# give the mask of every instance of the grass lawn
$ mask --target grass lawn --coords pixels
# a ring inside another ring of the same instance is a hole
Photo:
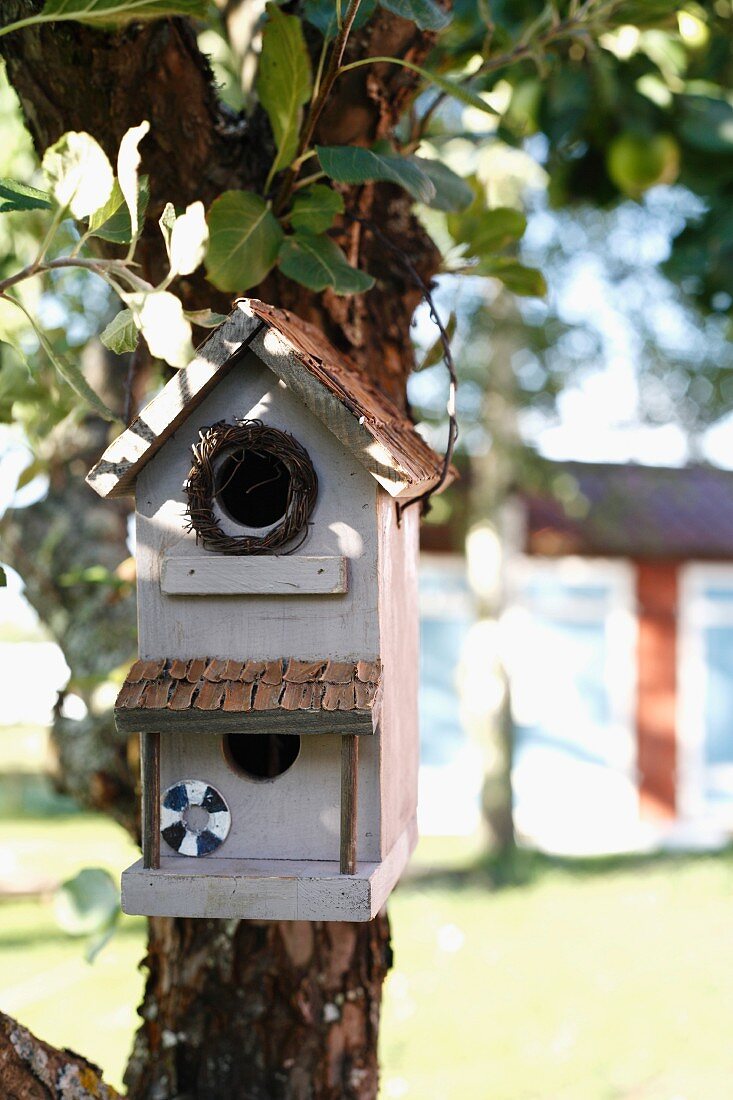
[[[710,1100],[728,1100],[733,1094],[733,1045],[728,1040],[733,1014],[733,854],[571,866],[524,855],[507,875],[471,869],[476,857],[463,842],[427,840],[418,849],[411,879],[402,884],[391,903],[396,965],[387,983],[382,1030],[383,1100]],[[91,967],[83,959],[83,945],[57,930],[50,902],[0,901],[0,1006],[54,1044],[75,1048],[103,1066],[110,1082],[118,1085],[136,1022],[135,1009],[143,983],[137,964],[143,953],[144,922],[128,918]],[[4,870],[13,858],[25,873],[69,875],[85,865],[105,866],[116,873],[132,859],[131,847],[120,830],[104,819],[79,816],[2,824]]]

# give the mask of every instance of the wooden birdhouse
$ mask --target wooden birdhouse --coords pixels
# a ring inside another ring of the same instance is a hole
[[[418,619],[416,585],[419,507],[399,507],[439,483],[442,463],[404,416],[310,325],[258,301],[244,299],[124,433],[111,444],[87,479],[103,498],[135,493],[140,659],[131,667],[114,707],[119,730],[141,733],[143,858],[123,873],[123,910],[135,914],[263,919],[368,920],[375,915],[396,883],[416,841]]]

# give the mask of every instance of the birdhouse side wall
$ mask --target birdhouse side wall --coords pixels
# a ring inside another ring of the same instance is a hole
[[[373,478],[299,400],[289,393],[270,371],[251,354],[235,366],[142,471],[136,484],[139,656],[261,658],[293,657],[376,658],[379,652],[376,588],[377,556],[376,512],[378,488]],[[307,537],[298,548],[277,558],[286,566],[299,567],[307,557],[346,558],[347,592],[338,594],[265,595],[265,572],[275,559],[270,555],[248,556],[247,569],[263,572],[263,595],[165,595],[160,588],[164,563],[183,558],[219,563],[227,571],[233,559],[205,549],[187,529],[185,483],[191,464],[191,450],[202,427],[239,418],[257,419],[294,435],[310,455],[320,483]]]
[[[418,569],[419,541],[419,506],[405,509],[398,526],[395,502],[382,492],[379,501],[379,609],[384,692],[380,728],[381,845],[383,859],[414,820],[416,815],[419,756],[418,694],[419,656]]]

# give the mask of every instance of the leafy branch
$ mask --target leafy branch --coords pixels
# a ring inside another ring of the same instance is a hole
[[[509,49],[496,54],[487,56],[478,69],[465,79],[473,83],[478,79],[511,67],[527,60],[533,60],[539,67],[546,52],[563,41],[580,38],[588,40],[594,30],[605,29],[609,21],[625,0],[572,0],[567,18],[561,18],[554,3],[547,5],[535,20],[529,24],[517,43]],[[455,93],[443,87],[413,129],[410,146],[416,147],[426,132],[432,117],[448,96]],[[487,10],[485,15],[489,38],[494,30]],[[457,86],[465,89],[465,82]],[[434,83],[440,83],[433,78]]]
[[[138,146],[150,128],[145,121],[122,136],[115,175],[104,151],[87,132],[68,132],[46,151],[42,166],[49,190],[45,192],[8,179],[0,181],[2,211],[48,210],[50,223],[36,259],[0,281],[0,299],[22,311],[54,368],[86,403],[102,416],[115,418],[88,384],[77,364],[59,356],[24,302],[13,291],[32,278],[70,269],[82,269],[100,278],[118,295],[125,307],[101,335],[102,341],[115,352],[134,351],[141,332],[152,354],[174,366],[183,366],[193,355],[191,319],[185,316],[181,302],[167,288],[177,275],[190,274],[201,264],[209,237],[202,203],[194,203],[179,217],[169,204],[160,223],[170,263],[168,274],[156,288],[135,272],[134,254],[142,226],[147,199],[147,182],[139,177],[140,156]],[[46,258],[56,243],[57,232],[68,217],[87,224],[71,253]],[[129,245],[125,259],[108,259],[79,256],[80,251],[93,236]],[[0,338],[18,349],[15,341],[4,331]],[[208,319],[196,316],[197,324],[206,324]]]
[[[176,15],[204,18],[208,6],[206,0],[47,0],[42,10],[0,27],[0,37],[33,26],[65,21],[75,21],[104,27],[131,20],[144,20]]]
[[[296,151],[295,160],[296,167],[291,166],[286,174],[275,202],[275,213],[281,213],[288,202],[300,167],[300,161],[311,144],[317,123],[325,107],[337,78],[345,70],[341,65],[346,46],[360,7],[361,0],[351,0],[330,53],[328,62],[317,93],[312,100],[305,122],[302,128]]]

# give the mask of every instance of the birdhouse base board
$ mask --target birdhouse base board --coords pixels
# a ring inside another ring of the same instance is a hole
[[[237,919],[355,921],[369,921],[381,909],[409,860],[417,839],[417,826],[413,819],[381,863],[357,862],[354,876],[341,876],[338,861],[312,861],[210,858],[193,859],[185,856],[162,856],[160,869],[145,869],[140,859],[122,874],[122,910],[129,915],[167,916]]]

